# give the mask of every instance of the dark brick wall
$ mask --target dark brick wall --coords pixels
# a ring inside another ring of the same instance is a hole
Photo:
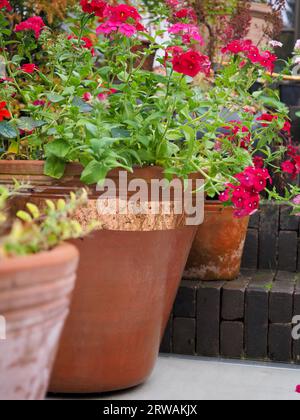
[[[300,217],[290,216],[290,207],[267,204],[262,204],[260,211],[251,217],[242,264],[243,268],[240,278],[232,282],[217,282],[183,281],[179,291],[161,348],[162,352],[191,355],[285,362],[300,363],[300,340],[292,341],[292,320],[295,315],[300,315]]]
[[[292,341],[292,319],[294,315],[300,315],[300,273],[292,273],[279,271],[275,274],[269,270],[244,270],[239,279],[229,283],[219,282],[183,281],[167,329],[161,348],[161,352],[189,355],[270,361],[294,363],[300,364],[300,341]]]
[[[270,204],[263,204],[260,210],[251,218],[248,231],[242,265],[244,268],[251,269],[276,270],[296,272],[300,270],[300,217],[294,216],[290,216],[291,208],[287,206],[281,206]]]

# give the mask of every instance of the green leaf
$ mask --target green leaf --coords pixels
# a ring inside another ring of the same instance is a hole
[[[40,121],[34,119],[30,117],[22,117],[17,120],[17,122],[18,128],[27,132],[30,131],[34,130],[34,129],[42,126],[46,123],[45,122],[40,120]]]
[[[10,123],[5,121],[1,121],[3,122],[0,122],[0,136],[2,136],[8,139],[13,139],[17,137],[18,136],[18,132],[14,126]]]
[[[62,160],[53,155],[46,159],[46,161],[44,169],[44,174],[53,178],[58,179],[59,179],[64,175],[66,163]]]
[[[106,176],[108,171],[107,167],[103,166],[103,164],[95,160],[92,160],[86,167],[82,173],[81,177],[81,181],[82,181],[87,184],[94,184],[100,182],[104,180]]]
[[[46,94],[46,95],[49,101],[53,103],[57,103],[61,102],[66,99],[61,95],[60,95],[53,93],[50,93]]]
[[[38,219],[40,216],[40,212],[37,206],[31,203],[27,203],[26,206],[30,212],[32,216],[34,219]]]
[[[78,107],[80,111],[84,113],[91,112],[93,110],[92,106],[91,106],[80,98],[79,97],[75,97],[73,101],[72,100],[72,105]]]
[[[30,222],[28,223],[32,222],[33,219],[32,218],[27,212],[23,211],[19,211],[17,214],[17,217],[23,221],[26,222]]]
[[[47,156],[51,156],[52,155],[58,158],[64,159],[70,151],[71,147],[69,143],[62,139],[60,139],[52,142],[46,145],[45,149]]]

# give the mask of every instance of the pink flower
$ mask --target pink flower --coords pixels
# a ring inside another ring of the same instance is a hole
[[[192,40],[197,41],[198,41],[200,45],[204,45],[204,41],[202,36],[200,35],[198,27],[192,24],[178,23],[177,23],[168,28],[168,32],[171,34],[180,34],[184,43],[186,44],[191,43]]]
[[[223,202],[232,202],[234,209],[234,216],[239,218],[251,215],[255,213],[258,210],[260,199],[259,193],[265,189],[267,181],[272,181],[268,170],[263,168],[248,167],[243,171],[235,176],[236,180],[239,181],[239,185],[228,184],[226,190],[220,195],[219,199]]]
[[[275,47],[281,48],[283,47],[283,43],[280,42],[275,40],[271,40],[269,43],[272,47],[277,48]]]
[[[11,12],[13,9],[8,0],[0,0],[0,11],[1,9],[5,9],[9,12]]]
[[[297,39],[294,49],[296,50],[300,50],[300,39],[298,41]]]
[[[39,107],[39,106],[43,107],[46,103],[46,101],[42,100],[37,100],[33,102],[33,105]]]
[[[137,31],[136,27],[133,26],[129,24],[124,23],[119,26],[119,32],[123,34],[124,35],[129,38],[133,36]]]
[[[293,200],[293,203],[297,205],[300,205],[300,195],[296,196]],[[299,387],[300,389],[300,384]]]
[[[89,102],[92,98],[92,94],[89,92],[85,92],[87,93],[84,93],[82,98],[83,98],[84,101]]]
[[[109,96],[117,92],[117,90],[112,88],[107,91],[102,93],[101,93],[97,96],[100,101],[104,101],[108,99]]]
[[[33,74],[35,71],[39,71],[39,69],[35,64],[31,64],[29,63],[30,64],[25,64],[21,66],[20,70],[21,70],[25,73],[29,74]]]
[[[295,392],[300,394],[300,385],[297,385],[296,387],[296,391]]]
[[[42,31],[45,26],[45,25],[41,17],[37,16],[34,16],[16,25],[15,30],[15,32],[26,31],[33,31],[36,38],[37,39],[39,38]]]

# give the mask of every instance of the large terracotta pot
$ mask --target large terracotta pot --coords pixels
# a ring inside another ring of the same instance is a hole
[[[60,335],[68,312],[71,293],[73,289],[75,280],[75,273],[78,262],[78,252],[74,246],[67,244],[58,247],[52,251],[26,257],[12,258],[0,261],[0,312],[2,324],[6,319],[6,339],[0,340],[0,400],[40,400],[44,398],[47,390]]]
[[[233,280],[239,275],[242,257],[249,219],[249,217],[239,219],[234,217],[232,208],[224,208],[221,203],[215,202],[207,202],[205,205],[205,222],[199,227],[188,261],[184,275],[188,279],[194,279],[207,281],[214,280]]]
[[[159,215],[154,216],[107,216],[100,218],[104,228],[82,240],[74,241],[81,253],[81,260],[70,315],[67,319],[53,373],[50,390],[57,393],[92,393],[116,390],[131,387],[144,382],[152,372],[159,350],[160,343],[167,323],[192,243],[198,226],[185,227],[183,215]],[[43,177],[41,164],[35,163],[27,166],[27,173],[31,172],[31,183],[35,183],[30,200],[37,203],[44,196],[55,198],[80,184],[78,178],[80,170],[75,164],[69,167],[65,178],[59,182]],[[90,198],[88,207],[80,211],[76,216],[84,223],[99,216],[96,210],[96,194],[92,186],[89,190]],[[128,178],[142,178],[149,184],[152,178],[163,178],[163,172],[161,168],[136,169]],[[8,176],[9,170],[16,172],[16,165],[11,167],[0,162],[0,179]],[[108,176],[117,182],[118,171],[114,171]],[[25,165],[17,164],[19,174],[26,171]],[[22,198],[17,198],[19,209]]]

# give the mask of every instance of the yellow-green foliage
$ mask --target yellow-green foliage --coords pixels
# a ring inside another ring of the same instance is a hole
[[[96,223],[92,223],[87,228],[83,228],[80,223],[72,218],[77,209],[87,203],[87,194],[84,189],[78,194],[71,193],[70,198],[66,201],[61,199],[54,202],[47,199],[45,208],[42,212],[35,204],[27,203],[27,211],[19,211],[17,215],[18,219],[13,224],[10,233],[1,239],[0,248],[0,257],[6,257],[28,255],[52,249],[63,241],[84,236],[91,232],[96,227]],[[6,188],[0,187],[0,222],[5,220],[5,214],[4,210],[9,194]]]

